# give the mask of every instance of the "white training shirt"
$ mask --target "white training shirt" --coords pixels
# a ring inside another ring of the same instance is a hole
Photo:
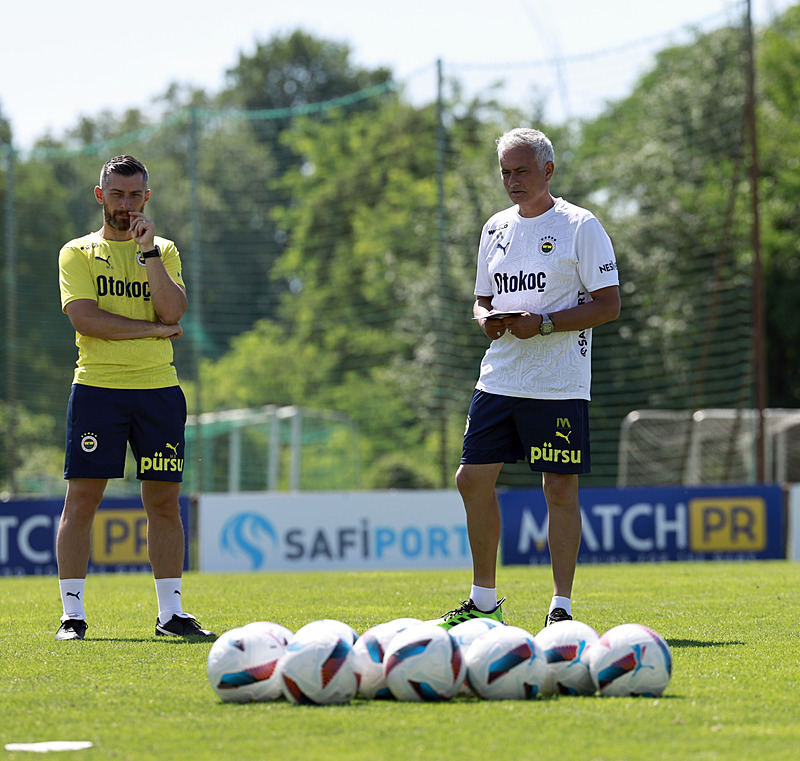
[[[590,292],[619,284],[617,265],[612,243],[596,217],[589,211],[558,198],[553,208],[534,218],[521,217],[516,206],[503,210],[489,219],[482,231],[479,248],[475,296],[492,297],[493,309],[506,311],[524,310],[536,314],[557,312],[591,300]],[[543,399],[590,399],[592,330],[588,329],[519,339],[507,333],[491,343],[482,360],[477,388],[489,393],[507,396]]]

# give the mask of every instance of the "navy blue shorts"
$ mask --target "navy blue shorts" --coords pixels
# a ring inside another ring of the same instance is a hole
[[[74,383],[68,404],[66,432],[65,478],[91,478],[106,479],[123,477],[128,442],[137,464],[137,477],[141,480],[182,482],[185,440],[186,402],[180,386],[155,389],[108,389]]]
[[[501,396],[476,390],[473,396],[467,419],[461,464],[509,463],[527,459],[532,471],[572,474],[590,473],[589,418],[587,400],[543,400]]]

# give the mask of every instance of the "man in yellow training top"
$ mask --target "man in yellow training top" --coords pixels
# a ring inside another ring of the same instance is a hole
[[[67,413],[65,471],[68,486],[57,537],[57,556],[63,613],[56,640],[83,640],[87,627],[83,593],[90,554],[91,527],[109,478],[123,478],[128,442],[135,457],[143,505],[146,512],[148,554],[155,578],[158,607],[155,635],[215,638],[213,633],[200,627],[194,617],[182,611],[181,579],[184,562],[184,534],[178,506],[184,459],[186,404],[173,363],[172,339],[183,335],[179,321],[188,307],[179,254],[173,242],[155,235],[155,225],[143,212],[150,195],[147,167],[134,157],[125,155],[112,158],[103,167],[93,194],[103,209],[103,227],[98,231],[66,243],[59,255],[61,305],[75,329],[78,358]]]

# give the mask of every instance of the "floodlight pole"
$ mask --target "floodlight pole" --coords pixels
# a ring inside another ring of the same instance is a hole
[[[755,68],[754,40],[751,10],[751,0],[747,0],[745,24],[746,32],[746,87],[745,120],[750,150],[749,174],[751,189],[751,209],[752,213],[751,236],[753,251],[752,276],[752,309],[753,315],[752,356],[755,385],[755,404],[758,412],[756,452],[757,482],[764,483],[766,479],[765,468],[765,458],[764,411],[767,405],[766,350],[766,338],[763,272],[761,254],[758,180],[759,176],[756,115]]]

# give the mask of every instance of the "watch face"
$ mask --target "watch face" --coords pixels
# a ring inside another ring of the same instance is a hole
[[[551,322],[542,322],[540,329],[540,333],[543,335],[548,335],[553,332],[554,328],[554,324]]]

